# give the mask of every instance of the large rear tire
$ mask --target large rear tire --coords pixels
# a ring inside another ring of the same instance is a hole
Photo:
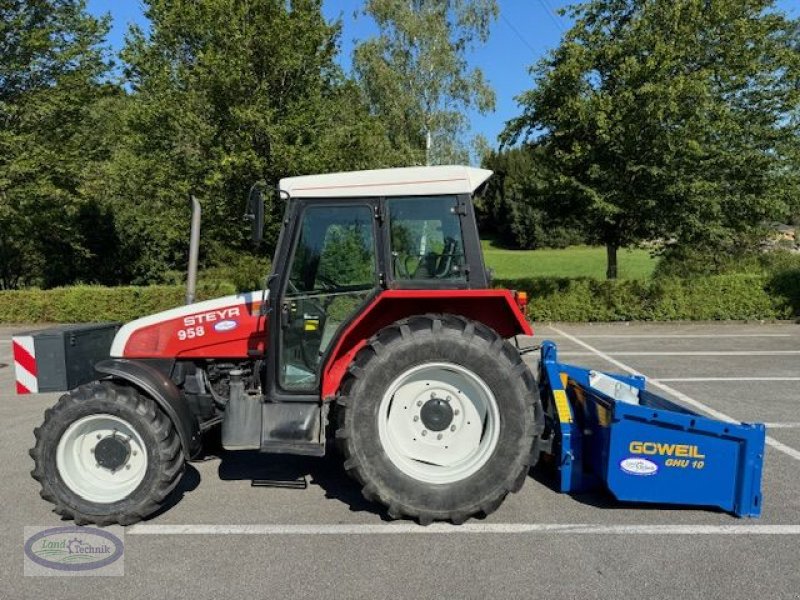
[[[508,493],[520,490],[530,467],[538,456],[537,442],[543,428],[543,412],[533,376],[514,347],[485,325],[454,315],[425,315],[404,319],[378,332],[358,353],[344,380],[338,402],[337,444],[345,457],[344,469],[362,485],[363,496],[386,506],[392,518],[412,517],[424,524],[445,519],[458,524],[479,513],[489,514],[498,508]]]
[[[180,480],[186,464],[179,439],[172,423],[153,401],[134,388],[107,381],[97,381],[77,388],[61,397],[56,405],[46,411],[44,423],[35,430],[36,443],[30,454],[36,464],[31,474],[41,485],[40,496],[55,505],[55,512],[82,525],[92,523],[103,525],[117,524],[128,525],[150,516],[159,509]]]

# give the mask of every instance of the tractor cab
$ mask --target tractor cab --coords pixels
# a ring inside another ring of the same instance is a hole
[[[270,313],[280,319],[280,327],[271,327],[274,370],[272,397],[315,394],[319,384],[319,367],[338,331],[383,289],[457,290],[489,287],[471,201],[473,192],[489,178],[491,171],[464,167],[421,167],[331,174],[282,179],[278,189],[289,198],[270,283]]]

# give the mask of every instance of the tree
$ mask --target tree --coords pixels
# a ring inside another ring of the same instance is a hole
[[[464,111],[475,106],[482,114],[494,109],[494,94],[479,68],[468,69],[465,54],[475,43],[487,41],[491,22],[499,15],[496,0],[366,0],[364,13],[374,19],[379,29],[378,35],[359,44],[354,53],[354,68],[373,113],[381,116],[386,125],[392,146],[402,150],[405,164],[441,164],[466,162],[469,157],[468,147],[463,138],[467,128]]]
[[[98,105],[116,94],[116,87],[106,82],[109,66],[103,45],[108,28],[108,20],[89,17],[83,0],[30,0],[5,2],[0,5],[0,288],[12,288],[27,284],[58,285],[81,278],[91,281],[103,257],[93,243],[108,230],[99,208],[82,192],[88,173],[109,156],[109,148],[99,123],[103,118]],[[99,217],[90,224],[90,214]]]
[[[249,186],[261,178],[274,185],[282,176],[373,167],[392,153],[379,120],[368,114],[354,83],[346,79],[337,64],[339,24],[325,22],[318,0],[199,0],[195,1],[149,0],[144,4],[151,28],[148,34],[135,27],[130,32],[122,55],[129,92],[124,112],[124,136],[107,171],[120,234],[128,255],[133,281],[150,282],[175,277],[185,264],[188,233],[188,194],[198,195],[204,210],[202,246],[206,263],[229,260],[230,250],[251,251],[245,235],[247,230],[241,218]],[[277,203],[266,233],[274,240],[280,223],[281,201]]]
[[[505,247],[532,249],[543,247],[563,247],[584,242],[586,237],[575,217],[567,211],[552,210],[552,206],[564,206],[572,199],[564,196],[563,190],[553,184],[554,176],[540,148],[515,147],[491,152],[484,157],[482,166],[493,171],[494,175],[476,204],[476,211],[481,231],[494,236],[496,242]]]
[[[772,0],[591,0],[570,9],[575,23],[556,50],[532,69],[536,87],[519,97],[524,113],[507,124],[503,139],[508,143],[524,140],[542,150],[553,171],[555,183],[578,201],[552,208],[576,216],[607,250],[609,279],[617,276],[616,249],[650,239],[674,239],[682,247],[704,247],[715,251],[746,247],[758,238],[763,223],[789,213],[798,195],[798,141],[800,137],[800,26],[776,10]]]

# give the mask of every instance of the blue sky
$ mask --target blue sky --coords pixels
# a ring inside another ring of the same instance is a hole
[[[571,3],[567,0],[498,0],[502,14],[494,24],[488,44],[474,50],[469,57],[470,64],[481,68],[495,90],[497,99],[495,112],[489,115],[469,114],[473,132],[485,135],[490,143],[494,144],[506,121],[517,115],[519,110],[514,98],[533,85],[527,69],[549,50],[557,45],[563,32],[570,26],[569,20],[556,14],[558,9]],[[324,0],[323,11],[330,20],[342,18],[343,29],[340,60],[345,68],[349,68],[351,54],[355,41],[372,35],[376,31],[368,18],[354,15],[362,4],[362,0]],[[88,0],[89,10],[96,14],[110,13],[113,21],[109,42],[115,50],[122,46],[125,33],[132,22],[147,27],[141,2],[137,0]],[[779,7],[795,16],[800,12],[798,0],[778,0]]]

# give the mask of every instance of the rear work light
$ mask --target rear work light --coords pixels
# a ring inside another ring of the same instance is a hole
[[[528,302],[528,297],[527,292],[523,291],[518,291],[514,290],[514,296],[515,300],[520,310],[525,314]]]

